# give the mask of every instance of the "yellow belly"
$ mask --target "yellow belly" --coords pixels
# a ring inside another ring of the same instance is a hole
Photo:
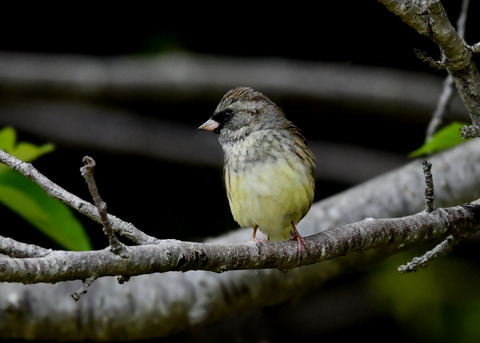
[[[235,172],[226,166],[225,173],[226,188],[230,206],[234,218],[242,227],[253,227],[257,224],[261,231],[268,235],[269,239],[273,241],[286,240],[289,236],[292,221],[297,224],[309,210],[313,199],[314,193],[313,177],[310,171],[301,163],[289,163],[284,159],[279,159],[275,162],[265,163],[259,162],[247,171],[239,171]]]

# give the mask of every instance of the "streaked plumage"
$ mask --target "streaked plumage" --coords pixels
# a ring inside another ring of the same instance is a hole
[[[225,183],[230,207],[234,218],[241,226],[254,228],[254,240],[257,228],[266,234],[271,241],[278,241],[293,238],[299,240],[299,250],[301,239],[295,226],[309,211],[314,197],[314,178],[315,161],[313,155],[306,145],[306,141],[296,126],[287,119],[279,107],[262,94],[247,87],[240,87],[231,90],[224,95],[211,118],[199,128],[216,132],[224,153],[224,167]]]

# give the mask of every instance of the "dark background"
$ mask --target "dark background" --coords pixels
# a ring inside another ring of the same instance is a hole
[[[401,69],[443,76],[446,72],[434,70],[416,58],[412,49],[417,48],[438,59],[438,50],[433,43],[413,30],[377,2],[323,2],[320,8],[308,5],[261,7],[251,4],[232,4],[233,8],[206,8],[202,6],[169,6],[158,8],[139,6],[121,6],[109,9],[84,6],[67,10],[60,8],[57,12],[43,8],[28,8],[34,16],[23,16],[16,10],[4,11],[5,20],[0,23],[0,50],[29,53],[86,55],[100,57],[127,55],[151,55],[174,50],[221,56],[268,57],[317,62],[329,62]],[[88,199],[89,195],[78,172],[83,156],[88,154],[97,160],[98,166],[96,173],[102,194],[111,212],[147,231],[160,209],[168,208],[162,229],[154,231],[154,235],[162,238],[197,239],[237,227],[231,218],[221,182],[221,170],[149,159],[139,156],[113,156],[100,148],[96,151],[90,147],[69,146],[57,143],[57,152],[34,163],[40,170],[73,193]],[[311,102],[301,103],[287,99],[278,103],[309,140],[320,139],[363,146],[404,155],[422,145],[428,118],[401,121],[396,118],[371,116],[367,113],[344,112],[330,105]],[[139,116],[152,116],[183,123],[191,127],[192,132],[211,115],[216,105],[216,101],[154,102],[107,100],[97,99],[95,105],[136,111]],[[326,180],[318,180],[316,199],[324,198],[350,186]],[[216,220],[199,232],[194,229],[202,215],[213,209]],[[17,126],[21,139],[42,143],[49,141],[48,137],[38,137]],[[447,1],[444,5],[453,23],[457,19],[460,5],[455,1]],[[475,20],[468,20],[466,42],[474,43]],[[90,232],[97,248],[105,244],[100,230]],[[182,215],[186,206],[192,215]],[[470,12],[475,13],[475,4],[471,4]],[[202,13],[192,16],[186,13]],[[163,191],[155,192],[157,186]]]
[[[400,69],[444,76],[446,72],[434,70],[416,58],[412,49],[417,48],[438,59],[438,49],[426,38],[421,36],[388,11],[383,5],[373,1],[330,1],[309,5],[300,3],[262,7],[253,3],[226,3],[213,7],[184,4],[177,6],[114,5],[110,8],[73,4],[68,7],[11,9],[3,11],[4,20],[0,21],[0,50],[30,53],[87,55],[101,57],[124,55],[151,55],[174,50],[221,56],[270,57],[317,62],[328,62]],[[111,154],[100,148],[63,145],[56,142],[57,150],[33,163],[41,172],[71,192],[85,199],[91,199],[79,171],[83,155],[90,155],[97,161],[96,178],[102,195],[112,213],[156,237],[196,240],[220,234],[237,227],[231,217],[222,183],[221,169],[186,163],[175,163],[121,153]],[[364,146],[405,156],[422,144],[428,120],[405,121],[365,116],[314,103],[296,103],[287,100],[279,104],[302,130],[308,140],[322,139]],[[393,318],[372,306],[374,296],[365,289],[362,276],[354,275],[332,283],[319,296],[324,303],[330,296],[339,301],[334,314],[316,314],[333,324],[329,327],[320,326],[319,332],[305,331],[300,337],[306,339],[318,338],[329,339],[346,337],[352,329],[364,334],[381,326],[390,331],[388,341],[395,341],[409,337]],[[185,103],[145,102],[128,100],[105,103],[100,99],[97,104],[136,111],[141,116],[156,116],[191,126],[192,134],[213,112],[217,102],[189,101]],[[22,241],[54,248],[59,247],[4,208],[0,208],[3,226],[2,233]],[[279,335],[273,330],[251,329],[251,321],[275,326],[274,315],[279,308],[274,308],[238,319],[236,330],[243,333],[243,339],[267,335],[272,340],[299,334],[296,330]],[[316,201],[353,185],[318,179]],[[98,225],[81,217],[96,249],[108,245]],[[466,42],[472,44],[478,40],[478,20],[471,14],[466,27]],[[456,20],[460,9],[460,1],[444,1],[445,8],[453,24]],[[28,140],[40,144],[49,140],[18,127],[20,140]],[[352,311],[358,314],[356,318],[342,321]],[[477,13],[478,3],[472,2],[470,13]],[[295,119],[290,115],[302,110],[303,115]],[[205,340],[202,331],[192,335]],[[288,314],[288,305],[280,305]]]
[[[311,4],[288,4],[263,7],[244,3],[232,3],[232,7],[224,6],[214,7],[170,4],[154,10],[151,6],[119,6],[111,9],[82,6],[67,11],[59,7],[57,14],[44,8],[30,7],[29,12],[39,11],[35,16],[22,16],[17,9],[5,10],[2,25],[1,46],[2,50],[51,53],[84,54],[102,56],[125,54],[149,53],[175,49],[223,55],[250,56],[269,56],[318,61],[330,61],[402,68],[426,71],[427,67],[418,61],[412,53],[413,48],[431,51],[434,58],[438,55],[436,48],[428,39],[421,36],[388,11],[382,4],[374,1],[363,1],[323,2],[320,8]],[[455,25],[460,9],[460,1],[442,1],[451,22]],[[466,27],[466,41],[471,44],[475,43],[477,22],[470,17]],[[475,14],[478,5],[474,1],[470,5],[470,12]]]

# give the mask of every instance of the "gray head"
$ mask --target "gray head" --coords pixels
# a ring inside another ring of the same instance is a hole
[[[284,128],[286,119],[280,108],[264,95],[248,87],[238,87],[227,92],[222,98],[212,116],[206,123],[198,128],[211,131],[219,134],[219,139],[221,143],[227,140],[231,142],[245,138],[246,136],[255,131],[267,129],[279,129]]]

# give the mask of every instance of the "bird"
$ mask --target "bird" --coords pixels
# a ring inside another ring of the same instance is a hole
[[[304,239],[295,227],[308,212],[312,204],[315,190],[315,174],[316,162],[313,154],[306,144],[306,140],[297,127],[287,119],[283,111],[271,100],[261,93],[249,87],[238,87],[228,91],[221,99],[211,117],[197,129],[216,132],[224,154],[224,179],[229,205],[234,219],[240,226],[253,228],[253,241],[264,242],[255,238],[258,229],[267,235],[269,241],[298,240],[298,255],[306,244]]]

